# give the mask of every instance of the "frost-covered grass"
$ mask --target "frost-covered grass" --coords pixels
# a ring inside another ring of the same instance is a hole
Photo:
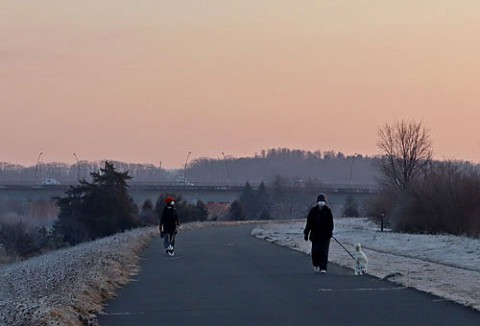
[[[82,325],[97,325],[96,318],[106,300],[113,297],[117,289],[128,282],[138,271],[138,260],[141,253],[148,245],[153,237],[159,234],[157,227],[150,227],[122,233],[96,241],[81,244],[77,246],[60,250],[24,261],[0,267],[0,326],[17,326],[66,325],[71,326]],[[185,230],[204,227],[231,226],[250,223],[259,223],[250,221],[240,222],[226,222],[217,222],[188,223],[181,226],[181,230]]]
[[[93,242],[86,243],[6,266],[0,267],[0,325],[16,326],[21,325],[97,325],[96,318],[106,300],[114,296],[117,289],[128,282],[137,273],[139,256],[158,232],[157,228],[145,228],[126,232]],[[386,277],[395,282],[420,289],[480,310],[480,251],[479,240],[460,237],[398,234],[391,232],[379,232],[378,228],[365,219],[343,219],[336,219],[335,237],[353,251],[353,243],[361,242],[369,259],[369,273],[380,278]],[[258,237],[308,253],[311,245],[303,240],[304,221],[262,223],[254,221],[244,222],[190,223],[181,226],[182,230],[204,227],[210,227],[251,223],[258,224],[252,234]],[[331,243],[330,260],[338,264],[351,267],[352,259],[336,242]]]
[[[144,228],[122,233],[96,241],[82,244],[71,248],[60,250],[24,261],[1,267],[0,272],[0,325],[16,326],[35,325],[95,325],[97,314],[100,310],[105,299],[112,297],[116,289],[127,282],[137,271],[137,262],[140,254],[157,232],[154,228]]]
[[[480,239],[442,235],[421,235],[403,234],[391,232],[380,232],[377,226],[366,219],[360,218],[340,218],[335,220],[335,227],[334,236],[353,254],[355,243],[361,243],[369,259],[369,274],[381,278],[385,278],[402,285],[415,288],[480,310]],[[295,221],[290,223],[265,224],[254,229],[252,234],[256,236],[310,254],[310,242],[303,241],[303,229],[306,221]],[[352,268],[353,276],[353,260],[342,247],[332,240],[330,247],[330,255],[329,260],[340,265]]]

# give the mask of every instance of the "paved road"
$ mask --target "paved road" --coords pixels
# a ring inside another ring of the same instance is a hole
[[[327,275],[315,274],[310,265],[310,256],[257,239],[250,236],[251,226],[189,230],[179,234],[176,256],[172,258],[164,255],[159,238],[155,239],[145,253],[141,265],[141,271],[135,280],[119,291],[119,296],[108,304],[105,313],[98,317],[101,326],[146,325],[296,325],[300,326],[317,325],[410,325],[480,325],[480,313],[417,291],[401,288],[393,284],[370,277],[354,277],[351,271],[330,264]]]

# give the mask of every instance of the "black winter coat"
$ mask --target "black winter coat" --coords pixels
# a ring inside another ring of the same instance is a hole
[[[179,225],[179,221],[177,213],[175,207],[171,206],[172,205],[167,205],[163,210],[160,222],[160,228],[162,229],[163,226],[163,232],[166,233],[172,234],[176,231],[176,227]]]
[[[321,208],[317,205],[312,207],[307,217],[307,222],[304,231],[304,236],[309,238],[311,242],[321,241],[325,241],[329,240],[332,236],[334,227],[333,216],[331,209],[326,205]]]

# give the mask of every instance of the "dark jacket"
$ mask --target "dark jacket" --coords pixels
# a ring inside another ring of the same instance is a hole
[[[163,226],[163,231],[164,233],[168,233],[170,234],[175,233],[176,229],[176,228],[179,224],[179,221],[177,213],[175,207],[170,205],[167,205],[163,210],[160,222],[160,227],[161,231]]]
[[[332,236],[334,227],[333,216],[331,209],[326,205],[321,208],[317,205],[312,207],[307,217],[307,222],[304,230],[304,234],[305,238],[313,242],[318,241],[325,241],[329,240]]]

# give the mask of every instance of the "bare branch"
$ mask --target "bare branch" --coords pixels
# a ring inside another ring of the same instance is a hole
[[[385,124],[378,131],[379,140],[377,145],[383,153],[383,158],[380,164],[380,169],[384,177],[387,184],[399,189],[406,189],[410,183],[426,169],[433,156],[433,149],[428,130],[419,122],[404,120],[391,125]]]

